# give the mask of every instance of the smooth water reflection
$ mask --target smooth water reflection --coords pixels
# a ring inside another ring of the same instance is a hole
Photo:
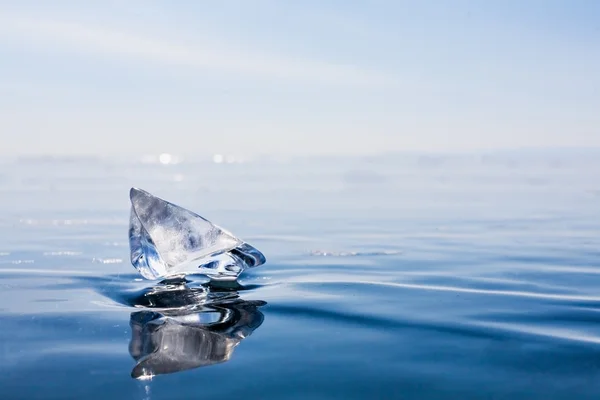
[[[130,374],[135,379],[148,379],[155,375],[166,374],[222,363],[230,359],[236,346],[263,323],[264,316],[259,307],[264,306],[267,302],[257,300],[247,301],[240,298],[237,291],[219,291],[207,286],[189,287],[185,284],[175,285],[171,284],[149,288],[136,297],[137,306],[150,307],[143,311],[133,312],[130,317],[131,337],[128,351],[137,363]],[[153,311],[152,307],[159,308],[161,312]]]

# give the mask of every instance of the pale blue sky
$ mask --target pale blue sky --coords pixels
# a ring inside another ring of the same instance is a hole
[[[0,152],[4,154],[227,153],[250,156],[260,153],[308,154],[362,154],[409,150],[446,151],[553,146],[600,146],[600,2],[592,0],[449,1],[319,1],[233,0],[210,1],[92,0],[14,1],[0,0]]]

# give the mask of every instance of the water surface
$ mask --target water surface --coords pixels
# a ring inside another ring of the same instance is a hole
[[[585,155],[518,155],[488,156],[396,156],[361,159],[299,159],[291,161],[260,160],[243,164],[218,164],[193,160],[174,165],[98,159],[9,159],[0,166],[1,207],[0,282],[0,386],[3,399],[179,399],[198,398],[307,399],[442,399],[597,399],[600,394],[600,214],[600,157]],[[128,188],[135,185],[196,212],[230,230],[265,253],[268,263],[243,275],[239,287],[225,291],[207,288],[199,278],[169,297],[152,292],[156,282],[142,281],[127,259]],[[137,380],[147,366],[155,372],[153,379]],[[186,307],[187,311],[170,312],[159,307]]]

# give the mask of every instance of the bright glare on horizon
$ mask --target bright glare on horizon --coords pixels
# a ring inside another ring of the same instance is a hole
[[[478,1],[416,2],[384,0],[375,3],[315,1],[293,2],[224,0],[220,2],[178,1],[16,1],[0,0],[0,91],[0,134],[2,154],[158,154],[158,162],[167,165],[177,161],[172,154],[207,155],[216,163],[237,163],[246,158],[266,154],[369,154],[407,150],[448,151],[526,147],[600,147],[600,73],[600,2],[586,0]]]
[[[171,163],[172,158],[171,154],[165,153],[164,153],[159,156],[159,162],[162,164],[167,164]]]

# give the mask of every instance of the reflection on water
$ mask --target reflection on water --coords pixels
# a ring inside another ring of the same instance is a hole
[[[160,308],[160,312],[147,310],[132,313],[130,319],[132,334],[129,351],[136,363],[131,374],[135,379],[147,379],[155,375],[171,373],[221,363],[229,360],[236,346],[262,324],[265,316],[258,309],[267,303],[263,301],[248,301],[241,299],[235,291],[216,291],[206,287],[190,288],[183,284],[174,286],[156,287],[146,291],[137,300],[144,300],[147,306]]]
[[[254,286],[242,286],[238,281],[222,282],[211,282],[200,283],[187,280],[171,280],[161,282],[160,284],[135,291],[126,290],[122,285],[111,282],[102,282],[103,294],[122,304],[137,308],[150,308],[156,311],[167,311],[172,313],[176,310],[181,311],[186,310],[190,312],[210,304],[221,303],[234,300],[239,298],[239,292],[254,288]]]

